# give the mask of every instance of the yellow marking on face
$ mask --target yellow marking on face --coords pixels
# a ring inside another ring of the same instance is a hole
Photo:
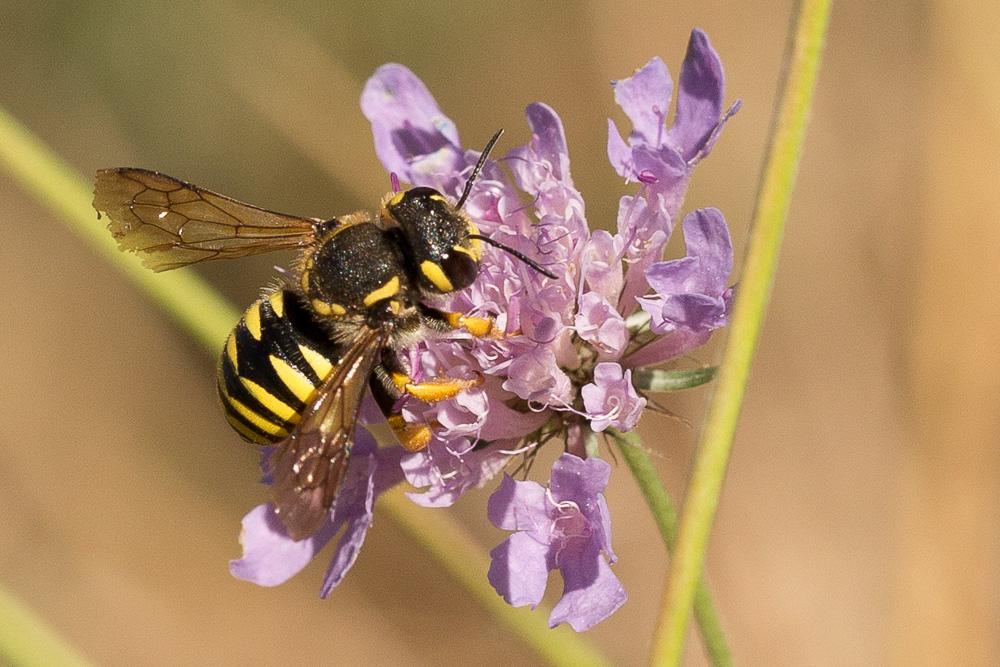
[[[481,248],[478,247],[478,239],[470,239],[468,247],[460,245],[453,245],[452,250],[469,256],[473,261],[477,263],[481,261]]]
[[[394,207],[400,204],[406,192],[400,192],[396,194],[389,200],[388,205],[390,207]]]
[[[284,316],[284,305],[283,292],[277,291],[271,294],[268,298],[273,311],[280,318]]]
[[[298,347],[304,358],[319,378],[326,379],[333,367],[330,361],[324,356],[315,350],[299,343]]]
[[[292,393],[303,402],[307,402],[315,390],[314,386],[306,376],[283,360],[273,355],[269,355],[269,360],[279,378]]]
[[[285,422],[297,423],[299,420],[299,415],[292,407],[272,394],[263,387],[249,379],[245,377],[240,377],[242,384],[247,388],[250,393],[260,404]]]
[[[363,304],[369,307],[378,302],[384,299],[390,298],[398,293],[400,288],[400,281],[398,276],[394,276],[382,286],[371,292],[364,298]]]
[[[437,201],[447,203],[447,201],[443,196],[438,194],[434,194],[429,197],[430,200]]]
[[[445,293],[454,291],[453,285],[444,272],[440,265],[430,260],[423,260],[420,265],[420,269],[423,275],[441,292]]]
[[[266,433],[275,437],[287,437],[288,433],[285,429],[260,415],[227,393],[224,394],[226,400],[236,413],[243,417],[255,427]]]
[[[226,353],[234,368],[238,368],[238,361],[236,339],[235,335],[230,335],[226,344]]]
[[[478,262],[482,257],[482,241],[477,238],[469,239],[474,259]],[[468,229],[470,235],[479,235],[480,233],[476,224],[470,220],[468,220]]]
[[[402,309],[402,303],[399,301],[394,299],[389,302],[389,306],[390,312],[394,315],[399,315]]]
[[[270,442],[266,437],[250,429],[242,422],[235,417],[232,413],[227,410],[225,414],[227,421],[233,429],[237,431],[243,438],[251,442],[258,443],[265,443]]]
[[[248,309],[244,317],[245,324],[250,333],[255,340],[260,341],[262,337],[260,314],[260,303],[256,303]]]
[[[330,305],[323,301],[318,299],[312,299],[311,302],[312,307],[318,314],[323,315],[331,315],[331,310]]]

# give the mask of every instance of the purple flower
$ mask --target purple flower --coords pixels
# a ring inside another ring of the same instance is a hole
[[[633,129],[624,141],[614,121],[609,119],[608,156],[616,171],[628,181],[642,183],[641,193],[633,198],[623,198],[619,215],[619,232],[626,240],[632,265],[627,275],[621,311],[630,314],[635,297],[646,291],[645,272],[650,263],[658,258],[671,232],[674,219],[681,206],[690,176],[698,162],[709,154],[727,120],[739,110],[740,102],[736,102],[723,115],[724,79],[721,63],[705,34],[697,29],[692,32],[681,73],[676,112],[672,125],[668,128],[666,122],[673,86],[666,65],[658,58],[654,58],[631,77],[613,83],[616,101],[632,122]]]
[[[619,358],[629,342],[629,338],[624,319],[604,297],[596,292],[587,292],[579,299],[579,308],[575,320],[577,334],[599,351],[602,357]]]
[[[601,362],[594,368],[594,381],[581,389],[584,405],[593,430],[599,433],[609,427],[625,431],[631,430],[638,422],[646,403],[646,399],[639,396],[631,383],[631,370],[623,370],[619,364],[610,362]]]
[[[696,162],[708,155],[717,140],[723,124],[739,109],[739,101],[723,114],[724,78],[721,62],[704,32],[696,29],[692,32],[681,72],[676,114],[670,128],[665,125],[672,94],[672,83],[666,65],[658,58],[654,58],[631,77],[613,83],[616,101],[632,122],[633,128],[626,142],[622,139],[614,121],[609,119],[608,155],[618,174],[631,181],[641,181],[656,191],[674,190],[687,177]]]
[[[476,378],[483,382],[447,400],[430,405],[409,396],[400,405],[405,421],[433,425],[430,445],[420,452],[403,452],[399,446],[377,449],[366,430],[359,429],[347,478],[326,525],[305,541],[292,542],[267,505],[256,508],[243,519],[243,557],[230,565],[234,575],[266,586],[281,583],[303,568],[341,529],[322,595],[338,584],[353,563],[371,522],[376,496],[404,478],[416,489],[408,497],[420,506],[439,508],[455,504],[467,491],[487,485],[503,470],[526,461],[548,442],[562,443],[566,451],[552,467],[550,487],[505,477],[489,501],[488,515],[496,526],[516,532],[493,551],[488,580],[510,604],[535,606],[541,601],[550,570],[560,570],[565,589],[549,620],[585,630],[607,617],[626,601],[622,586],[611,571],[610,520],[603,494],[611,468],[586,452],[595,431],[635,429],[647,400],[632,384],[632,370],[690,352],[726,323],[732,292],[728,285],[733,250],[722,214],[711,208],[689,213],[683,225],[688,255],[679,259],[663,260],[695,166],[711,152],[727,119],[738,109],[738,102],[723,114],[724,80],[720,61],[703,32],[693,31],[681,71],[673,120],[668,120],[674,85],[665,64],[656,57],[630,77],[613,83],[614,98],[632,124],[626,139],[609,120],[608,155],[615,172],[633,186],[620,197],[615,232],[589,229],[584,198],[574,185],[564,125],[553,108],[536,102],[525,109],[531,138],[499,159],[487,160],[464,208],[481,233],[545,266],[552,278],[499,248],[485,244],[478,277],[469,288],[442,297],[433,304],[449,311],[493,319],[497,335],[478,339],[461,330],[426,338],[407,351],[414,380],[439,377]],[[442,111],[424,84],[406,66],[390,64],[380,67],[365,85],[360,104],[372,127],[376,152],[385,168],[413,186],[430,186],[457,200],[480,154],[462,145],[455,123]]]
[[[397,64],[388,64],[379,68],[368,81],[360,98],[363,114],[371,121],[376,151],[388,171],[396,173],[409,183],[446,188],[448,182],[454,187],[456,174],[464,168],[464,154],[459,145],[457,130],[453,122],[442,113],[424,84],[406,68]]]
[[[325,597],[338,585],[354,563],[371,523],[374,503],[377,496],[403,479],[399,464],[401,447],[379,449],[371,435],[363,428],[358,428],[347,475],[327,523],[309,538],[299,541],[290,538],[270,504],[258,505],[243,518],[240,540],[244,550],[242,558],[230,562],[230,572],[235,577],[265,586],[275,586],[285,582],[308,564],[342,527],[347,526],[335,545],[332,559],[321,588],[321,597]]]
[[[712,208],[695,210],[686,217],[683,226],[688,255],[680,259],[654,263],[646,272],[647,279],[656,294],[638,299],[643,309],[650,315],[652,331],[665,336],[628,358],[629,364],[640,365],[682,354],[703,343],[711,332],[726,324],[732,291],[727,285],[733,262],[733,252],[728,230],[721,212]]]
[[[617,560],[610,545],[610,519],[603,493],[610,475],[610,465],[598,459],[583,459],[564,453],[553,465],[548,489],[535,482],[519,482],[506,475],[497,491],[490,497],[487,510],[490,520],[499,528],[516,532],[490,552],[492,561],[488,576],[490,582],[500,595],[512,606],[530,605],[533,609],[541,601],[550,571],[559,569],[564,583],[563,594],[549,618],[550,628],[566,621],[577,631],[584,631],[608,617],[625,602],[627,595],[607,562]]]

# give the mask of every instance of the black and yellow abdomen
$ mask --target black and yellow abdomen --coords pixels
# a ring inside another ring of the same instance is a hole
[[[227,340],[221,356],[218,372],[218,389],[228,422],[246,440],[260,444],[272,444],[287,438],[317,389],[328,376],[339,357],[338,350],[324,329],[317,324],[295,293],[289,290],[278,290],[262,298],[250,306]]]

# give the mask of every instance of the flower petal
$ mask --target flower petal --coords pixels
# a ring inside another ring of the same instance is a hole
[[[618,175],[631,182],[636,179],[631,147],[623,140],[619,131],[615,123],[612,119],[608,119],[608,136],[607,147],[608,159]]]
[[[424,156],[432,156],[437,171],[460,171],[465,164],[455,124],[442,113],[435,100],[421,80],[405,66],[397,64],[387,64],[380,67],[366,84],[361,97],[362,111],[372,124],[376,152],[386,170],[397,173],[409,182],[417,182],[421,173],[425,173],[429,170],[414,168],[413,162]]]
[[[487,514],[490,520],[496,527],[506,530],[537,531],[545,534],[551,522],[548,513],[545,488],[534,481],[517,481],[506,474],[500,486],[490,497],[487,506]]]
[[[538,193],[553,181],[572,186],[572,181],[569,170],[569,158],[565,135],[560,118],[552,108],[542,103],[533,103],[526,108],[525,113],[532,132],[532,137],[528,144],[513,149],[507,154],[511,158],[508,163],[520,188],[529,193]]]
[[[468,490],[480,487],[502,470],[511,457],[502,450],[501,442],[476,450],[467,437],[446,441],[436,434],[428,447],[422,451],[402,456],[401,466],[407,480],[414,487],[428,487],[423,493],[406,493],[407,497],[416,504],[425,507],[450,507]]]
[[[631,382],[630,371],[623,371],[619,363],[609,362],[601,362],[596,365],[594,372],[594,382],[586,385],[580,391],[587,415],[591,422],[591,428],[599,433],[610,427],[625,431],[631,430],[638,423],[646,403],[645,398],[639,396]]]
[[[509,407],[501,400],[491,400],[488,409],[488,419],[478,435],[484,440],[491,441],[515,439],[522,437],[542,426],[550,416],[542,412],[520,412]]]
[[[684,218],[683,229],[688,255],[699,259],[707,284],[713,289],[713,293],[719,293],[724,289],[733,265],[733,249],[728,229],[721,211],[715,208],[701,208],[690,213]]]
[[[706,144],[715,127],[719,124],[724,94],[724,77],[720,59],[703,31],[695,29],[691,35],[680,75],[676,116],[669,134],[670,142],[679,149],[687,161],[693,159]]]
[[[698,258],[689,256],[679,259],[657,262],[651,265],[646,271],[646,277],[650,287],[656,292],[658,297],[666,298],[703,289],[701,282],[701,264]]]
[[[358,470],[359,484],[352,488],[343,488],[337,502],[336,526],[346,522],[346,529],[336,543],[333,555],[321,588],[320,596],[325,599],[333,589],[339,585],[356,560],[364,541],[373,517],[375,469],[377,465],[375,456],[366,456],[367,465],[364,470]],[[343,507],[351,509],[349,514],[341,516],[342,499],[344,503]]]
[[[623,359],[622,364],[629,368],[633,368],[658,364],[686,353],[704,344],[711,336],[711,331],[693,331],[685,329],[680,329],[666,335]]]
[[[658,317],[654,316],[652,329],[656,332],[660,330],[671,331],[675,329],[685,329],[695,331],[709,331],[720,328],[726,324],[726,303],[723,298],[702,294],[681,294],[665,300]]]
[[[588,559],[582,559],[572,567],[563,567],[564,592],[562,597],[553,609],[549,619],[550,628],[566,621],[577,632],[585,631],[605,619],[625,603],[627,595],[619,580],[603,557],[595,553]]]
[[[234,577],[263,586],[276,586],[282,584],[303,569],[326,544],[336,531],[332,523],[327,521],[322,528],[309,538],[299,541],[292,540],[287,534],[281,521],[275,513],[272,504],[264,504],[254,508],[243,518],[240,539],[243,549],[243,557],[229,562],[230,572]]]
[[[667,67],[659,57],[654,57],[644,66],[628,78],[612,82],[615,100],[632,122],[633,128],[628,143],[633,146],[642,144],[657,146],[663,143],[663,137],[666,131],[665,120],[670,104],[673,84]]]
[[[529,605],[533,608],[538,605],[544,594],[548,576],[546,556],[550,547],[533,539],[528,533],[519,532],[512,535],[489,553],[492,559],[488,574],[488,580],[497,592],[509,604],[515,607]]]
[[[583,459],[572,454],[564,453],[552,466],[549,489],[555,502],[571,501],[577,504],[585,516],[590,519],[597,510],[597,498],[606,487],[610,476],[611,468],[608,463],[598,458]],[[613,363],[598,364],[598,367],[618,367]]]

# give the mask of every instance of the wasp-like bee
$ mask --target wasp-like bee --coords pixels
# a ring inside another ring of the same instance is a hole
[[[328,220],[289,216],[248,205],[159,173],[135,168],[117,168],[97,172],[94,207],[109,218],[109,228],[121,248],[140,254],[145,265],[158,272],[215,259],[234,258],[286,248],[302,249],[284,286],[269,290],[248,308],[225,343],[218,368],[218,390],[228,422],[246,441],[275,447],[268,459],[273,504],[292,539],[301,540],[317,531],[335,500],[348,465],[358,411],[368,385],[404,447],[416,451],[426,447],[432,435],[428,424],[406,424],[397,408],[406,394],[431,403],[452,397],[477,381],[440,378],[415,383],[400,352],[432,333],[461,328],[478,337],[495,335],[492,319],[442,311],[424,302],[469,286],[479,273],[483,241],[502,248],[544,274],[555,277],[525,256],[482,235],[462,208],[501,131],[489,140],[456,205],[435,189],[424,187],[386,194],[376,215],[363,211]]]

